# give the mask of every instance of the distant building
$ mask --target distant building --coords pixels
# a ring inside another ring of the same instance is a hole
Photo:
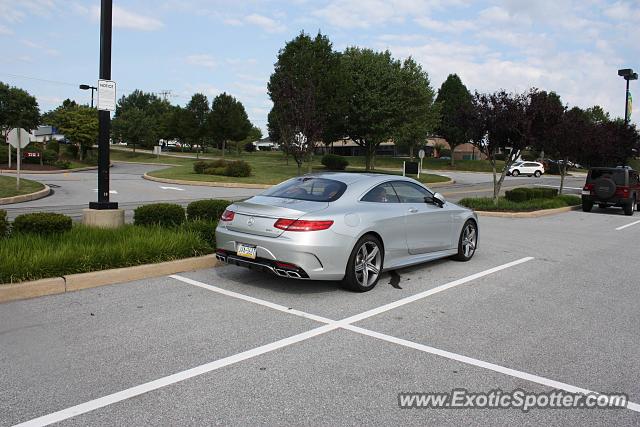
[[[51,126],[39,126],[33,133],[35,142],[43,142],[47,141],[54,140],[60,141],[65,139],[64,135],[59,133],[55,127]]]

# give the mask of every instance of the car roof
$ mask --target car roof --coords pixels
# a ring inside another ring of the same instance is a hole
[[[352,184],[356,182],[365,180],[370,183],[384,182],[390,178],[402,180],[411,180],[399,175],[380,173],[368,173],[364,172],[360,173],[340,172],[321,172],[319,173],[306,174],[305,177],[311,177],[336,180],[344,183],[348,185]]]

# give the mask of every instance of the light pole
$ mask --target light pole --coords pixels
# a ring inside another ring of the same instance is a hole
[[[93,108],[94,100],[94,91],[97,90],[97,87],[92,86],[84,84],[80,84],[82,85],[79,85],[79,89],[84,90],[91,90],[91,108]]]
[[[625,105],[625,114],[624,121],[625,119],[625,124],[629,124],[630,114],[629,107],[630,102],[629,83],[630,80],[638,80],[638,74],[631,69],[618,69],[618,75],[622,77],[626,80]]]

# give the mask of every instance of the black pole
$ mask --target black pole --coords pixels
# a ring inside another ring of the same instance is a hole
[[[109,201],[109,171],[110,161],[109,144],[110,122],[110,112],[99,110],[98,113],[99,126],[98,149],[98,202],[93,202],[88,205],[92,209],[118,209],[118,203]],[[101,0],[100,39],[100,61],[99,78],[105,80],[111,80],[111,56],[112,34],[112,0]]]
[[[94,106],[94,90],[95,90],[92,86],[91,89],[91,108],[95,107]]]
[[[629,125],[628,124],[629,122],[628,115],[628,106],[629,86],[629,79],[625,77],[626,83],[625,102],[625,114],[624,118],[625,124]]]

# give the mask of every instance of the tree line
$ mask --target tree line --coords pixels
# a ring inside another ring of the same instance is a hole
[[[202,152],[208,147],[221,147],[223,157],[230,144],[235,144],[237,150],[241,149],[243,143],[260,139],[262,134],[259,128],[251,124],[242,103],[234,97],[226,93],[219,94],[210,103],[206,96],[200,93],[195,93],[185,107],[173,105],[152,93],[136,90],[118,100],[111,128],[111,137],[113,141],[123,141],[132,145],[135,151],[136,147],[151,148],[161,141],[176,140],[184,147]],[[81,161],[86,154],[97,142],[98,134],[98,117],[97,110],[68,99],[51,111],[41,114],[36,99],[22,89],[9,86],[0,81],[0,129],[4,138],[10,129],[18,126],[32,131],[39,125],[52,125],[71,142],[79,147],[78,157]]]
[[[380,144],[390,140],[413,157],[414,149],[424,144],[429,136],[437,135],[445,138],[453,151],[462,144],[471,143],[490,160],[494,171],[494,190],[496,198],[507,171],[525,149],[533,149],[562,161],[559,165],[563,183],[568,161],[604,165],[624,164],[638,146],[638,135],[635,126],[626,125],[622,120],[613,120],[598,106],[585,110],[564,105],[557,94],[533,88],[523,93],[511,93],[501,90],[491,93],[471,93],[456,74],[449,75],[436,94],[431,86],[428,73],[410,57],[402,61],[393,58],[389,51],[378,52],[358,47],[349,47],[341,52],[335,51],[329,38],[319,33],[314,37],[302,32],[280,50],[267,88],[274,105],[268,117],[269,135],[301,166],[304,161],[309,161],[317,143],[330,144],[336,140],[350,139],[364,149],[367,170],[375,168],[375,151]]]

